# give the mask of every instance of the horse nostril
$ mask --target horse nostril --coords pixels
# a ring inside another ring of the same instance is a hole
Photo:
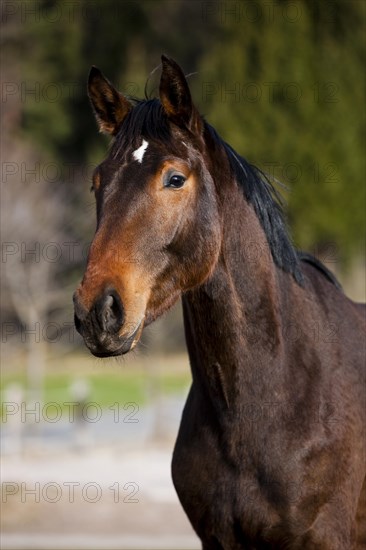
[[[81,322],[76,313],[74,313],[74,324],[77,331],[77,332],[81,333]]]
[[[119,296],[116,292],[112,291],[105,295],[96,306],[98,319],[101,326],[104,331],[112,333],[118,331],[122,325],[123,321],[123,307]]]

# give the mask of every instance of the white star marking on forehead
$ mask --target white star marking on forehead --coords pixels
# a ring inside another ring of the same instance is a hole
[[[137,149],[133,152],[133,156],[135,160],[137,160],[141,164],[146,150],[148,146],[148,142],[145,140],[143,140],[142,145]]]

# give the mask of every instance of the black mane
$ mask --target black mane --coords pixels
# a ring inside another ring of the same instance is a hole
[[[253,207],[266,235],[275,264],[286,272],[290,273],[299,284],[303,284],[303,278],[297,253],[290,240],[284,220],[281,198],[264,173],[236,153],[233,148],[220,138],[215,129],[205,122],[205,126],[212,140],[224,149],[230,164],[233,176],[242,189],[246,199]],[[111,151],[112,156],[116,157],[121,150],[132,144],[136,144],[141,137],[147,140],[159,141],[168,146],[172,145],[171,133],[168,119],[159,100],[158,99],[138,100],[133,100],[134,108],[130,111],[120,127]]]

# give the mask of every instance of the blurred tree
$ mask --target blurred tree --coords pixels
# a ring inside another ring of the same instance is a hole
[[[54,332],[59,333],[67,327],[59,322],[49,323],[52,310],[65,308],[65,303],[71,302],[72,287],[67,287],[65,277],[61,285],[58,277],[62,269],[62,255],[66,250],[65,245],[70,241],[62,223],[63,213],[59,206],[63,199],[58,193],[49,191],[43,182],[36,182],[24,174],[19,176],[16,170],[12,176],[8,175],[6,183],[2,190],[1,212],[3,241],[2,245],[1,282],[1,295],[7,299],[7,310],[12,307],[21,325],[20,330],[16,330],[13,322],[3,324],[3,342],[8,342],[9,336],[16,336],[26,349],[27,399],[31,402],[42,402],[42,382],[46,359],[47,343],[55,338]],[[22,163],[32,163],[33,152],[23,146],[22,151]],[[16,161],[10,161],[14,152],[8,151],[7,163],[16,166]]]
[[[319,3],[312,0],[295,2],[279,1],[271,3],[256,0],[252,2],[235,2],[230,13],[226,4],[217,4],[210,14],[218,21],[216,43],[201,59],[201,71],[203,75],[201,105],[209,120],[238,151],[271,175],[289,185],[292,191],[289,200],[289,216],[296,244],[303,248],[317,250],[327,247],[341,255],[339,259],[344,262],[364,246],[365,214],[361,205],[365,205],[364,116],[364,80],[363,64],[365,57],[363,33],[365,28],[365,4],[357,1]]]

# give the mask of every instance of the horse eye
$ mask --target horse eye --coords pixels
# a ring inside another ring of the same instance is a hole
[[[166,182],[165,187],[169,187],[177,189],[181,188],[184,184],[186,180],[185,176],[184,176],[180,174],[173,174],[168,177]]]

